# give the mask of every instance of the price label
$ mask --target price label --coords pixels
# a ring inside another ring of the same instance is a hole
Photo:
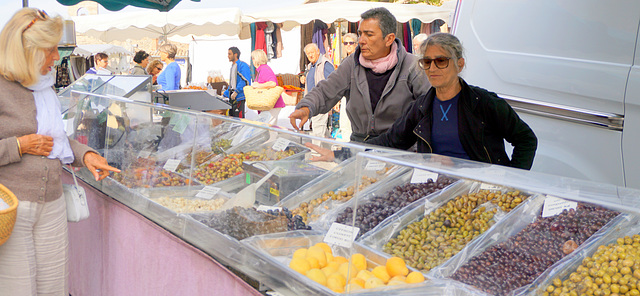
[[[499,185],[486,183],[482,183],[480,186],[480,189],[483,190],[495,191],[499,191],[503,188]]]
[[[146,158],[150,157],[151,153],[151,151],[149,150],[142,150],[144,151],[140,151],[140,153],[138,155],[139,158]]]
[[[272,147],[273,150],[280,151],[284,151],[288,146],[290,142],[289,140],[282,138],[278,138]]]
[[[280,211],[283,209],[280,207],[269,206],[263,205],[259,205],[256,210],[259,211],[268,212],[266,211],[272,210],[276,211]]]
[[[359,228],[346,225],[334,222],[331,226],[324,238],[323,241],[329,244],[335,244],[346,248],[350,248],[352,244],[360,230]]]
[[[545,199],[543,206],[542,217],[548,217],[557,215],[561,213],[565,210],[576,209],[577,207],[577,202],[570,201],[556,197],[548,195]]]
[[[278,167],[275,168],[276,172],[274,174],[277,176],[281,177],[289,175],[288,174],[288,170],[284,168]]]
[[[213,186],[206,186],[198,192],[195,197],[205,199],[212,199],[221,189],[221,188]]]
[[[274,188],[270,187],[269,190],[270,193],[274,195],[279,197],[280,195],[280,194],[279,190],[278,190]]]
[[[190,118],[186,115],[182,115],[179,120],[177,120],[173,128],[173,131],[175,131],[180,134],[183,134],[187,127],[190,121]]]
[[[175,172],[175,171],[180,163],[180,160],[176,159],[168,159],[165,164],[164,163],[163,169],[173,172]]]
[[[427,179],[432,179],[434,182],[437,181],[438,175],[437,173],[432,172],[424,170],[416,169],[414,169],[411,180],[411,183],[425,183],[429,180]]]
[[[384,169],[386,164],[387,163],[375,160],[369,160],[366,165],[365,168],[365,170],[370,171],[376,171]]]

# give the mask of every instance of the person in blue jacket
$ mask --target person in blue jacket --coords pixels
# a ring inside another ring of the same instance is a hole
[[[166,43],[159,48],[160,56],[163,63],[167,64],[162,72],[158,75],[157,82],[162,86],[162,90],[168,91],[171,90],[179,90],[180,88],[181,73],[179,65],[175,62],[175,58],[177,53],[177,47],[173,44]]]
[[[232,65],[230,73],[229,89],[224,91],[223,96],[228,98],[232,106],[229,110],[229,116],[244,118],[245,116],[245,96],[243,90],[244,86],[250,85],[251,74],[249,64],[239,60],[240,52],[237,47],[230,47],[228,50],[228,58]]]

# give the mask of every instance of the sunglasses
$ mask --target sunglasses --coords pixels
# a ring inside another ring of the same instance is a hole
[[[450,57],[438,57],[434,59],[426,58],[420,59],[418,62],[420,67],[425,70],[429,70],[432,63],[433,62],[434,62],[437,68],[440,69],[444,69],[448,67],[449,63]]]
[[[345,45],[353,45],[357,43],[353,41],[349,42],[346,42],[346,41],[342,43]]]
[[[163,68],[161,67],[156,67],[157,70],[162,71]]]
[[[35,23],[38,19],[45,20],[48,16],[46,12],[42,10],[37,10],[37,16],[24,28],[22,33],[25,34],[23,33],[35,24]]]

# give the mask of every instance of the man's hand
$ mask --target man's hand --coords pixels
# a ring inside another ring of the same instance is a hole
[[[237,92],[235,91],[230,95],[230,99],[233,100],[235,100],[237,95]]]
[[[101,156],[93,152],[86,152],[83,159],[85,165],[93,175],[96,181],[99,181],[107,177],[110,173],[110,171],[116,172],[120,172],[120,170],[116,168],[109,166],[107,160]]]
[[[310,158],[310,161],[325,161],[330,162],[334,160],[335,158],[334,153],[332,150],[325,148],[319,146],[311,143],[312,142],[308,142],[304,144],[304,145],[320,154],[320,156],[315,156]]]
[[[297,130],[302,130],[304,124],[308,121],[310,112],[308,108],[307,107],[303,107],[301,108],[296,110],[289,115],[291,125]],[[296,120],[299,119],[300,123],[299,128],[296,124]]]

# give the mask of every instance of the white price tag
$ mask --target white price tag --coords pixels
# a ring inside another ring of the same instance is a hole
[[[503,188],[499,185],[486,183],[482,183],[480,186],[480,190],[498,191],[499,191]]]
[[[206,186],[198,192],[195,197],[205,199],[212,199],[221,189],[221,188],[213,186]]]
[[[357,235],[360,230],[359,228],[346,225],[334,222],[326,234],[323,241],[329,244],[335,244],[343,247],[350,248]]]
[[[163,169],[173,172],[175,172],[175,171],[180,163],[180,160],[176,159],[168,159],[163,167]]]
[[[151,153],[151,151],[149,150],[142,150],[144,151],[140,151],[140,153],[138,155],[139,158],[146,158],[150,157]]]
[[[385,162],[374,160],[369,160],[366,165],[365,168],[365,170],[370,171],[376,171],[384,169],[386,164]]]
[[[270,210],[280,211],[283,209],[280,207],[269,206],[263,205],[259,205],[256,210],[266,212]]]
[[[417,169],[414,169],[413,174],[411,179],[411,183],[425,183],[429,180],[427,179],[431,179],[435,182],[436,180],[437,182],[438,174],[433,172]]]
[[[284,168],[278,167],[276,167],[276,172],[274,173],[275,175],[280,177],[287,176],[288,174],[288,170]]]
[[[282,138],[278,138],[272,147],[273,150],[280,151],[284,151],[288,146],[290,142],[289,140]]]
[[[577,202],[570,201],[548,195],[545,199],[543,206],[542,217],[548,217],[557,215],[561,213],[565,210],[576,209],[577,207]]]

